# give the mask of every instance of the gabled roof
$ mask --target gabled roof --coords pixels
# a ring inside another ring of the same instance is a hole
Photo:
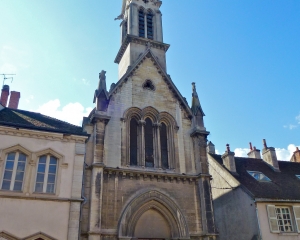
[[[83,131],[82,127],[76,126],[66,122],[38,113],[15,109],[5,108],[0,111],[0,126],[5,126],[22,128],[29,129],[51,132],[63,133],[67,134],[87,136]]]
[[[224,171],[228,172],[236,179],[252,194],[254,198],[259,199],[289,200],[300,200],[300,180],[294,175],[300,175],[300,163],[291,162],[283,161],[278,161],[280,172],[275,171],[266,163],[261,159],[249,158],[235,157],[236,168],[238,175],[234,175],[223,166]],[[269,182],[258,181],[250,175],[247,171],[257,171],[262,173],[272,180]],[[222,166],[223,162],[221,155],[213,154],[209,153],[210,156]]]
[[[151,58],[152,61],[163,78],[173,93],[180,103],[180,104],[185,110],[190,118],[192,118],[192,112],[186,100],[181,94],[173,82],[170,77],[161,66],[159,62],[157,60],[155,56],[152,52],[150,48],[148,48],[137,60],[127,71],[114,87],[109,93],[109,97],[112,96],[116,89],[117,89],[122,86],[123,83],[127,81],[128,77],[130,77],[136,69],[138,69],[141,63],[147,58]]]

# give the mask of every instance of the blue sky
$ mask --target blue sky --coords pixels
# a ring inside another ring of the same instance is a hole
[[[172,45],[167,53],[167,71],[182,94],[190,103],[191,95],[191,82],[196,82],[197,89],[203,109],[206,115],[205,120],[206,128],[212,133],[209,137],[221,154],[225,151],[225,143],[230,143],[231,147],[239,155],[245,155],[250,141],[258,148],[262,148],[262,139],[266,137],[268,145],[277,148],[278,157],[288,159],[295,146],[300,146],[300,0],[228,0],[224,1],[208,0],[164,0],[161,9],[163,16],[164,42]],[[93,108],[93,94],[98,82],[98,74],[102,69],[107,71],[107,85],[118,81],[117,65],[114,60],[120,46],[119,31],[120,22],[113,19],[120,14],[122,0],[58,1],[38,1],[0,0],[0,73],[16,73],[13,83],[7,82],[12,90],[21,91],[20,109],[38,111],[76,124],[80,124],[80,119]]]

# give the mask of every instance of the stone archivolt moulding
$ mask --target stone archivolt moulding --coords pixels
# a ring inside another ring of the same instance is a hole
[[[171,231],[172,239],[190,239],[189,233],[188,226],[185,218],[175,201],[160,191],[156,190],[147,190],[142,193],[138,193],[126,204],[122,212],[119,224],[118,235],[119,239],[126,237],[133,237],[136,224],[141,215],[150,209],[154,209],[159,212],[165,217],[169,224]]]

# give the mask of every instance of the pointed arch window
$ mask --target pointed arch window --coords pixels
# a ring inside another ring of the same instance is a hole
[[[147,37],[148,39],[152,39],[153,41],[153,13],[150,11],[148,11],[147,16]]]
[[[2,185],[2,190],[18,191],[22,191],[24,176],[26,164],[26,155],[18,151],[16,152],[11,152],[7,154],[5,166],[4,175]]]
[[[148,167],[154,167],[154,162],[153,151],[154,153],[153,144],[153,125],[151,119],[148,118],[144,121],[146,122],[145,127],[145,166]]]
[[[160,135],[161,153],[161,157],[162,167],[163,169],[167,169],[169,168],[168,153],[168,142],[167,127],[165,123],[162,123],[160,129]]]
[[[130,122],[130,165],[132,165],[136,166],[137,165],[137,161],[138,157],[137,158],[138,152],[138,123],[136,119],[134,118],[132,118]]]
[[[143,9],[140,9],[139,12],[139,37],[141,37],[145,38],[145,15]]]

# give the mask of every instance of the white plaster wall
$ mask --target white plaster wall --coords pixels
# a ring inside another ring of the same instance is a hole
[[[0,134],[0,150],[2,150],[14,146],[18,144],[20,145],[32,153],[41,151],[50,148],[54,151],[64,156],[64,162],[69,165],[65,168],[61,167],[61,173],[58,177],[56,186],[58,190],[57,197],[67,198],[71,197],[72,184],[73,174],[74,161],[75,157],[75,143],[69,142],[55,141],[47,139],[41,139],[26,137],[17,136],[5,135]],[[28,187],[28,189],[23,189],[26,191],[23,193],[28,193],[30,194],[34,191],[35,183],[36,166],[31,166],[29,163],[31,159],[27,159],[26,170],[25,175],[26,179],[26,183],[24,182]],[[5,159],[0,160],[0,179],[2,179],[4,168]]]
[[[14,199],[4,198],[0,198],[0,232],[5,231],[20,238],[23,238],[39,232],[42,232],[59,240],[66,240],[68,232],[69,208],[69,202],[53,202],[33,200]]]
[[[294,206],[300,206],[300,204],[282,203],[274,203],[269,202],[271,203],[257,203],[258,215],[261,230],[262,238],[264,240],[299,240],[300,238],[300,234],[296,233],[271,233],[270,229],[269,224],[267,209],[267,205],[271,205],[288,206],[292,208]]]

